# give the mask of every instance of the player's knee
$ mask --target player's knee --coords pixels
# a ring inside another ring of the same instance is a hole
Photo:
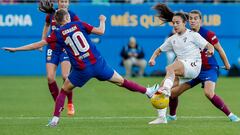
[[[68,75],[63,75],[62,78],[64,82],[66,79],[67,79]]]
[[[212,99],[214,95],[214,93],[210,92],[212,93],[206,92],[205,91],[205,95],[208,99]]]
[[[124,82],[124,78],[120,77],[122,78],[119,78],[117,82],[115,82],[116,85],[121,86],[122,86]]]
[[[50,75],[47,76],[48,83],[53,83],[55,81],[55,77]]]
[[[169,97],[173,99],[177,97],[178,97],[176,93],[172,92],[171,93],[171,97]]]
[[[170,73],[174,73],[174,70],[172,66],[167,66],[165,69],[167,73],[172,74]]]

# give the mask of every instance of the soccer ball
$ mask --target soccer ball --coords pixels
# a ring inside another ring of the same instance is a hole
[[[164,95],[165,94],[158,93],[158,92],[154,94],[151,98],[151,102],[154,108],[155,107],[157,109],[163,109],[167,107],[169,103],[169,97]]]

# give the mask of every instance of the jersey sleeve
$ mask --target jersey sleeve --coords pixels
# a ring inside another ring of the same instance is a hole
[[[56,43],[57,41],[57,37],[55,31],[54,31],[44,40],[50,45],[51,45],[51,47],[55,48],[52,46],[53,45],[56,45],[51,43]]]
[[[197,46],[203,50],[206,46],[208,43],[208,41],[202,37],[199,33],[195,32],[193,34],[194,40],[193,41]]]
[[[80,21],[80,20],[76,14],[69,10],[70,16],[71,16],[71,20],[72,22],[76,21]]]
[[[93,26],[84,22],[81,22],[84,27],[86,30],[88,34],[90,34],[93,28]]]
[[[219,41],[217,37],[214,32],[210,31],[207,33],[207,38],[208,42],[212,44],[213,45],[217,44]]]
[[[45,20],[45,22],[50,24],[51,22],[50,14],[47,14]]]
[[[163,51],[164,52],[173,50],[173,49],[170,38],[167,38],[167,40],[165,40],[165,42],[159,47],[161,51]]]
[[[73,21],[80,21],[80,20],[76,14],[73,18]]]

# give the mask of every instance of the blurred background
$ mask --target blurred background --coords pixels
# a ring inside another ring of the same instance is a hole
[[[148,61],[154,50],[161,45],[172,30],[170,24],[162,24],[155,15],[155,11],[150,8],[158,2],[163,2],[169,5],[172,10],[177,11],[183,11],[188,12],[194,9],[197,9],[201,11],[203,16],[203,24],[206,28],[215,32],[219,39],[221,44],[227,55],[232,66],[232,70],[228,72],[220,69],[220,74],[225,76],[230,75],[235,76],[239,76],[240,50],[240,28],[239,24],[240,20],[240,0],[71,0],[70,6],[70,10],[77,14],[80,19],[94,26],[98,26],[99,21],[98,16],[103,13],[107,18],[105,35],[101,36],[92,35],[91,38],[101,53],[112,67],[116,69],[120,73],[124,75],[125,73],[125,69],[121,64],[122,59],[120,55],[123,46],[127,45],[130,37],[135,37],[137,44],[142,47],[145,55],[144,58]],[[38,10],[38,1],[32,0],[0,0],[0,47],[7,46],[14,47],[26,44],[40,40],[43,26],[45,21],[45,14]],[[45,48],[43,52],[35,51],[28,52],[10,53],[1,51],[0,56],[0,75],[46,75],[45,62]],[[167,59],[165,53],[157,59],[157,65],[153,67],[147,66],[145,70],[145,76],[161,75],[164,71],[167,64]],[[222,64],[217,52],[216,55],[220,66],[224,65]],[[60,74],[60,70],[58,70],[58,75]]]

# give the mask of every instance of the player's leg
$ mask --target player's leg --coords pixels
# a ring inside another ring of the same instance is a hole
[[[158,117],[152,121],[148,123],[151,124],[163,124],[167,123],[167,118],[169,117],[166,117],[167,108],[163,108],[165,109],[157,109],[157,111]],[[172,89],[178,86],[179,86],[179,78],[177,77],[175,77],[173,87]],[[170,103],[169,101],[169,105],[170,107]],[[171,102],[171,97],[170,100]]]
[[[68,76],[70,71],[71,65],[69,61],[69,57],[63,52],[61,55],[61,61],[60,59],[61,63],[61,67],[62,77],[64,81],[66,80]],[[73,97],[73,92],[69,92],[67,95],[68,100],[68,104],[67,109],[68,109],[67,113],[69,116],[73,116],[75,112],[75,111],[72,99]]]
[[[57,67],[59,63],[59,57],[56,52],[49,48],[47,48],[46,53],[46,67],[47,77],[49,89],[52,96],[55,102],[56,100],[56,99],[59,93],[59,89],[55,80]]]
[[[72,91],[75,87],[82,87],[92,76],[88,74],[88,71],[86,70],[77,70],[73,68],[67,79],[65,81],[60,92],[59,96],[57,98],[55,105],[54,116],[50,122],[49,122],[48,126],[56,126],[59,120],[60,114],[64,105],[65,99],[68,93]]]
[[[114,72],[114,73],[110,79],[107,81],[109,81],[121,87],[123,87],[131,91],[136,92],[142,93],[147,95],[148,97],[152,97],[154,93],[157,93],[155,92],[159,89],[159,85],[155,85],[152,87],[147,88],[138,84],[137,83],[130,80],[125,79],[115,71]]]
[[[166,74],[165,79],[163,85],[158,91],[164,93],[166,96],[169,92],[170,94],[170,89],[171,89],[174,83],[174,79],[176,75],[177,76],[185,78],[195,78],[199,75],[201,68],[201,60],[175,60],[174,63],[166,67]]]
[[[49,90],[55,102],[56,100],[56,99],[59,93],[59,89],[55,80],[57,65],[56,65],[52,63],[47,63],[46,66],[47,77]]]
[[[50,122],[49,122],[47,126],[54,127],[58,124],[61,112],[62,111],[64,106],[65,100],[66,97],[69,92],[73,92],[71,91],[76,87],[68,80],[70,79],[66,79],[57,98],[56,100],[54,112],[53,117]]]
[[[171,89],[171,93],[169,105],[169,115],[166,116],[166,108],[164,109],[159,109],[157,110],[158,114],[158,118],[148,123],[151,124],[155,124],[168,123],[164,120],[170,121],[177,120],[176,111],[177,111],[178,103],[178,96],[179,96],[186,91],[200,83],[200,80],[197,78],[187,82],[184,81],[184,83],[180,78],[180,80],[177,78],[175,78],[173,88]]]
[[[183,76],[184,74],[184,65],[181,61],[175,60],[173,64],[167,66],[166,69],[166,75],[164,80],[162,84],[163,84],[159,91],[160,92],[165,92],[163,91],[167,92],[163,94],[170,95],[170,91],[174,84],[175,75],[176,76]]]
[[[163,84],[161,88],[157,91],[160,92],[168,96],[172,95],[171,94],[171,89],[174,85],[174,81],[176,76],[183,76],[184,74],[184,66],[182,62],[177,60],[175,61],[174,62],[174,63],[166,67],[166,74],[165,78],[162,83]],[[148,123],[151,124],[162,124],[167,123],[167,118],[166,116],[167,108],[163,108],[165,109],[160,109],[156,110],[158,111],[158,118]]]
[[[132,81],[125,79],[109,66],[105,61],[106,60],[101,60],[103,61],[100,61],[94,65],[95,77],[99,80],[104,81],[108,81],[113,83],[121,87],[123,87],[131,91],[136,92],[142,93],[148,95],[150,97],[156,92],[159,86],[158,85],[154,85],[156,86],[150,88],[146,88]]]
[[[211,101],[213,105],[223,112],[231,121],[236,122],[240,121],[240,119],[234,114],[229,110],[227,106],[224,102],[219,96],[215,94],[214,89],[215,91],[215,82],[209,81],[205,81],[204,86],[204,92],[206,97]]]
[[[176,115],[179,99],[178,101],[178,96],[179,96],[186,91],[191,88],[191,85],[187,84],[189,83],[184,83],[182,84],[181,84],[178,86],[172,88],[171,91],[171,95],[169,103],[169,115],[167,116],[167,120],[170,121],[175,120],[177,119]]]

